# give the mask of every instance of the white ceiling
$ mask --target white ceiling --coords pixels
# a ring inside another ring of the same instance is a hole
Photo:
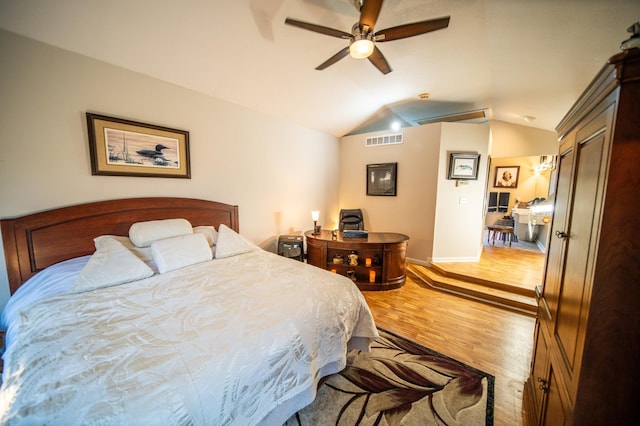
[[[448,15],[452,17],[448,29],[378,45],[394,71],[383,76],[369,61],[347,57],[321,72],[313,69],[347,45],[346,41],[284,25],[284,19],[288,17],[350,32],[359,15],[350,0],[0,0],[0,28],[57,46],[337,136],[364,130],[382,130],[379,122],[397,114],[406,121],[486,108],[489,118],[552,130],[605,62],[618,51],[620,43],[629,36],[625,29],[640,18],[640,0],[387,0],[383,6],[375,30]],[[418,93],[430,93],[429,101],[418,101]],[[523,121],[523,116],[537,117],[530,123]]]

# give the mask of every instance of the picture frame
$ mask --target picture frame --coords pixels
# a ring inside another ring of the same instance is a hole
[[[480,158],[480,154],[474,153],[450,153],[448,174],[447,178],[451,180],[478,180],[478,167]]]
[[[518,185],[519,171],[520,166],[497,166],[495,170],[494,184],[493,186],[497,188],[517,188]]]
[[[367,164],[366,187],[367,195],[374,196],[396,196],[397,190],[397,163],[384,163],[380,164]]]
[[[128,176],[147,177],[180,178],[191,179],[189,145],[189,135],[188,131],[87,112],[88,137],[92,175]]]

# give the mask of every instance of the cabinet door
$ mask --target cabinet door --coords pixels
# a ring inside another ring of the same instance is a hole
[[[549,355],[547,342],[541,327],[537,327],[536,343],[532,369],[532,373],[531,382],[533,391],[536,416],[535,417],[539,419],[545,404],[545,396],[548,389]]]
[[[549,374],[547,382],[548,384],[546,405],[543,409],[543,414],[541,418],[541,424],[547,426],[566,426],[571,425],[571,412],[568,401],[565,399],[564,388],[559,385],[556,372],[551,364],[549,371]]]
[[[384,282],[392,285],[405,283],[406,275],[406,242],[394,244],[386,244],[384,249],[385,249],[383,265]]]
[[[605,160],[604,149],[606,144],[609,112],[608,110],[581,127],[576,134],[576,158],[572,204],[567,223],[564,273],[561,282],[555,324],[555,340],[564,361],[558,367],[571,395],[575,397],[577,391],[578,379],[587,322],[587,317],[590,301],[593,266],[599,223]]]
[[[560,154],[560,158],[558,162],[558,179],[556,189],[556,197],[554,207],[554,213],[550,236],[550,241],[547,254],[547,264],[545,272],[544,288],[543,293],[545,299],[548,306],[551,317],[541,316],[541,320],[545,326],[553,329],[557,313],[558,305],[564,262],[564,254],[566,242],[567,216],[570,208],[569,201],[571,190],[572,172],[574,156],[573,146]]]

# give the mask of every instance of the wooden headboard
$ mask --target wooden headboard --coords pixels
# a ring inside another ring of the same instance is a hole
[[[100,235],[119,235],[128,236],[129,227],[135,222],[175,218],[183,218],[189,220],[193,226],[212,225],[217,228],[221,223],[238,232],[239,228],[237,206],[211,201],[186,198],[154,197],[150,198],[134,198],[103,201],[60,208],[0,221],[11,295],[28,279],[36,273],[53,264],[76,257],[92,254],[95,250],[93,239]]]

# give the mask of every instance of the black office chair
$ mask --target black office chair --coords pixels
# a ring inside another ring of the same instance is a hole
[[[339,224],[339,231],[348,230],[364,230],[364,221],[362,211],[361,209],[340,209]]]

